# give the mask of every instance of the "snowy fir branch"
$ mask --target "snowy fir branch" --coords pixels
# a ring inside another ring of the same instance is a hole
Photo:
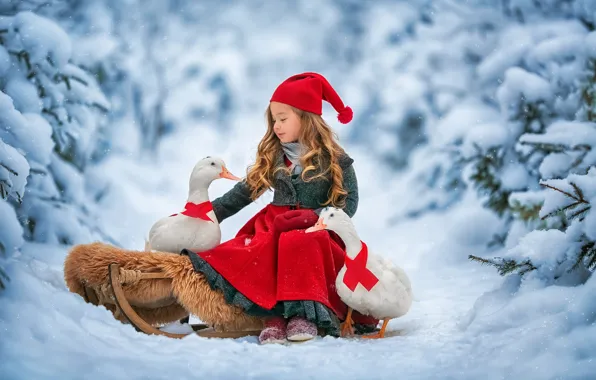
[[[543,221],[550,218],[559,217],[563,219],[560,229],[566,231],[575,223],[575,230],[579,227],[587,228],[587,231],[576,237],[577,233],[573,232],[569,235],[569,250],[563,257],[557,259],[553,256],[553,265],[560,266],[568,259],[574,263],[565,272],[570,272],[582,266],[592,271],[596,270],[596,242],[588,236],[591,232],[589,226],[583,226],[586,218],[591,210],[591,203],[585,196],[586,191],[574,181],[573,177],[564,182],[570,187],[567,189],[547,182],[539,184],[546,189],[560,194],[570,201],[566,202],[555,199],[551,200],[549,204],[534,204],[525,216],[521,214],[520,219],[535,220],[539,217],[539,212],[546,209],[539,219]],[[469,255],[470,260],[483,264],[494,266],[501,275],[516,273],[522,276],[540,267],[529,258],[518,258],[512,257],[488,259],[473,255]],[[583,179],[592,179],[587,175],[576,178]],[[584,186],[590,186],[590,182],[584,181]],[[559,206],[551,207],[552,202]]]
[[[596,242],[592,241],[586,243],[582,246],[579,254],[573,268],[577,268],[580,264],[584,264],[587,268],[593,271],[596,270]]]
[[[11,194],[12,192],[18,204],[22,204],[22,195],[17,191],[10,191],[11,185],[11,184],[4,180],[0,180],[0,198],[4,199],[4,200],[8,199]]]
[[[10,281],[10,279],[3,269],[0,266],[0,290],[4,290],[6,287],[5,281],[6,282]]]
[[[581,92],[582,99],[586,107],[586,119],[589,121],[596,121],[596,60],[590,59],[587,63],[587,72],[589,73],[586,80]]]
[[[529,259],[524,261],[520,263],[513,259],[502,258],[496,257],[498,258],[489,259],[480,257],[473,255],[469,255],[468,258],[473,261],[485,265],[489,265],[495,267],[502,276],[515,273],[521,276],[532,271],[537,269],[531,262]]]
[[[18,176],[18,173],[14,170],[12,169],[8,166],[3,163],[0,162],[0,166],[7,170],[10,173],[15,176]]]
[[[0,265],[0,290],[4,290],[6,287],[5,281],[6,282],[10,281],[10,279],[6,273]],[[1,240],[0,242],[0,259],[5,257],[6,255],[6,249]]]
[[[585,215],[591,208],[590,202],[585,199],[582,191],[579,186],[572,182],[568,182],[573,189],[574,194],[547,183],[541,183],[542,186],[558,192],[573,200],[569,204],[554,210],[548,213],[542,217],[543,220],[558,214],[563,213],[570,221],[578,217],[581,222]]]
[[[511,192],[502,189],[501,182],[495,174],[499,171],[503,164],[503,150],[499,147],[494,147],[485,152],[479,146],[474,144],[477,154],[469,158],[461,159],[461,162],[468,163],[472,163],[472,170],[469,178],[480,195],[488,198],[483,204],[501,216],[509,210],[508,198]]]
[[[515,217],[519,219],[527,222],[534,221],[540,219],[539,215],[541,208],[541,204],[531,204],[527,205],[520,202],[515,201],[511,203],[510,208],[512,213]]]
[[[591,150],[591,146],[587,144],[581,144],[574,146],[569,146],[562,143],[533,142],[527,141],[519,141],[520,144],[534,147],[536,151],[541,151],[545,153],[560,153],[573,151],[588,152]]]

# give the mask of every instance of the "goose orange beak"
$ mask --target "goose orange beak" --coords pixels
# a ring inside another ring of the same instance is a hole
[[[236,181],[240,181],[242,179],[238,177],[229,172],[227,168],[225,166],[221,168],[223,169],[219,175],[220,178],[224,178]]]
[[[325,230],[327,227],[327,225],[323,222],[323,218],[319,218],[315,225],[305,230],[306,233],[309,233],[317,231]]]

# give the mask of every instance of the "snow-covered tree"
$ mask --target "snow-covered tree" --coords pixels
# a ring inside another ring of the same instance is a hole
[[[464,3],[438,1],[431,3],[430,22],[421,23],[425,18],[412,17],[412,26],[419,32],[412,41],[414,47],[404,61],[421,60],[411,67],[418,71],[391,88],[388,76],[383,76],[373,88],[395,89],[401,86],[405,91],[394,91],[394,101],[388,101],[381,120],[392,113],[403,114],[404,100],[422,94],[412,105],[423,110],[424,128],[427,144],[414,149],[408,161],[413,168],[403,180],[408,190],[415,189],[406,209],[396,211],[393,222],[431,210],[449,207],[472,188],[486,206],[502,218],[502,231],[489,242],[490,246],[515,252],[494,260],[481,257],[473,258],[497,265],[501,273],[527,273],[541,266],[530,257],[520,254],[524,239],[561,234],[572,236],[567,247],[573,268],[586,267],[593,269],[590,234],[573,235],[573,209],[581,217],[587,211],[573,205],[574,199],[553,214],[543,203],[550,192],[560,192],[549,185],[553,179],[570,182],[570,176],[588,176],[588,171],[595,163],[593,134],[595,129],[596,81],[594,57],[596,53],[594,19],[596,4],[587,0],[538,2],[522,0],[503,2],[477,0]],[[387,143],[393,136],[384,129],[374,144],[381,145],[390,155],[395,144]],[[404,88],[419,72],[425,86]],[[433,66],[433,48],[436,44],[442,60]],[[576,187],[588,195],[590,184]],[[396,196],[404,197],[408,194],[401,189],[396,189]],[[390,67],[399,61],[385,57]],[[557,184],[558,189],[576,186]]]
[[[230,14],[217,10],[227,6],[238,9],[242,5],[224,4],[212,0],[199,2],[187,0],[144,1],[136,0],[124,2],[117,0],[67,0],[63,1],[46,1],[35,6],[36,0],[13,7],[21,10],[34,8],[57,23],[69,34],[74,48],[72,62],[94,75],[112,106],[108,126],[103,130],[95,157],[100,158],[108,151],[159,158],[159,142],[174,131],[190,127],[199,122],[213,124],[223,133],[229,130],[233,107],[238,94],[234,90],[234,70],[243,68],[243,61],[231,59],[224,43],[216,42],[229,33],[229,24],[214,30],[204,21],[218,14]],[[206,51],[204,45],[211,45]]]
[[[24,239],[47,243],[68,244],[89,240],[93,236],[101,235],[94,222],[95,211],[93,205],[99,190],[90,185],[84,173],[96,148],[97,137],[103,127],[102,118],[110,106],[91,75],[70,62],[72,52],[70,40],[64,31],[53,22],[30,12],[21,12],[13,16],[0,18],[0,209],[2,213],[0,220],[0,253],[10,255],[20,248]]]
[[[405,169],[403,180],[408,190],[395,188],[395,197],[410,197],[406,207],[395,211],[390,223],[419,215],[430,210],[445,209],[462,198],[468,184],[462,173],[466,164],[458,151],[469,128],[479,122],[488,123],[499,114],[497,109],[483,101],[478,84],[477,66],[494,50],[502,18],[480,6],[447,1],[422,1],[412,3],[394,3],[392,12],[381,9],[369,18],[369,23],[376,23],[378,27],[369,29],[370,34],[365,62],[352,76],[350,82],[354,82],[352,94],[360,94],[367,111],[360,124],[355,125],[351,135],[356,140],[363,139],[368,146],[379,155],[379,159],[398,169]]]
[[[571,269],[585,268],[595,269],[592,249],[594,242],[590,234],[584,233],[584,223],[590,209],[590,195],[595,189],[590,168],[596,164],[596,127],[593,110],[593,96],[595,83],[594,60],[596,49],[593,20],[585,15],[593,15],[596,5],[581,1],[554,1],[547,4],[519,1],[502,6],[506,21],[501,27],[499,40],[493,52],[477,66],[477,76],[482,89],[479,93],[483,102],[499,111],[488,123],[472,125],[458,146],[459,157],[466,166],[465,175],[489,208],[506,220],[504,231],[494,242],[503,244],[508,253],[498,259],[471,258],[497,266],[501,274],[516,272],[523,274],[534,271],[552,280],[561,277]],[[552,203],[553,192],[569,201],[553,208]]]
[[[481,22],[473,24],[462,15],[443,2],[418,0],[411,2],[386,2],[383,6],[371,7],[364,5],[359,17],[363,25],[375,25],[375,28],[362,28],[362,35],[358,41],[359,58],[350,70],[346,96],[356,100],[355,106],[360,110],[357,116],[357,121],[349,135],[350,140],[369,147],[394,170],[401,170],[408,166],[412,152],[425,145],[434,133],[434,126],[466,95],[466,91],[472,86],[474,63],[487,52],[487,43]]]

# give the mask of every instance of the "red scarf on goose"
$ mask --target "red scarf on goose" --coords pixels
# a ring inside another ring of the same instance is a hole
[[[207,214],[213,210],[212,204],[209,200],[198,204],[190,202],[185,203],[185,210],[180,213],[181,214],[193,218],[198,218],[207,221],[213,222]],[[179,215],[177,214],[172,214],[171,216]]]
[[[362,250],[352,259],[346,255],[345,260],[346,271],[343,280],[344,284],[353,292],[359,282],[361,284],[369,291],[377,284],[379,280],[366,266],[368,258],[368,250],[367,245],[362,241]]]

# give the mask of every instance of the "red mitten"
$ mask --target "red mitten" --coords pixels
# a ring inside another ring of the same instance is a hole
[[[317,214],[313,210],[307,209],[303,209],[299,210],[291,210],[277,216],[274,220],[274,228],[276,233],[278,234],[292,230],[299,229],[305,229],[312,226],[317,222],[318,218]]]

